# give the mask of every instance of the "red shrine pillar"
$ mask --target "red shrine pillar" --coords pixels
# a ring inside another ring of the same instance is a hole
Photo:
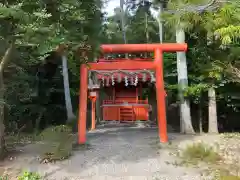
[[[92,105],[91,110],[91,130],[94,130],[96,127],[96,104],[97,96],[97,92],[93,90],[94,91],[90,91],[90,95],[89,97],[91,101],[91,107]]]
[[[168,142],[167,131],[166,113],[166,109],[165,98],[166,96],[164,88],[163,66],[163,53],[161,49],[155,49],[154,55],[155,59],[154,64],[155,62],[156,70],[156,88],[157,106],[157,110],[158,126],[159,132],[160,142],[164,143]]]
[[[88,83],[88,70],[86,65],[84,64],[82,64],[80,68],[80,84],[79,101],[79,107],[78,132],[78,140],[79,144],[84,144],[86,141],[86,123],[87,111],[87,107]]]

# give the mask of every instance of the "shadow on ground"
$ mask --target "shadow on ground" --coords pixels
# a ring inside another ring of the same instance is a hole
[[[95,179],[92,177],[115,176],[119,177],[126,176],[141,176],[146,177],[151,176],[155,173],[166,174],[172,174],[172,167],[166,164],[166,161],[175,160],[169,154],[168,148],[164,148],[165,146],[159,145],[158,132],[157,128],[147,128],[125,127],[109,127],[107,128],[102,128],[88,133],[87,138],[88,143],[91,147],[86,150],[79,150],[77,147],[70,159],[54,164],[40,164],[36,159],[41,148],[41,144],[31,145],[24,147],[16,160],[7,164],[12,165],[14,164],[22,169],[29,169],[34,171],[38,171],[45,175],[45,177],[55,179],[72,176],[75,177],[80,177],[85,180],[88,179]],[[180,141],[189,140],[195,137],[190,135],[182,135],[175,133],[169,133],[169,140],[172,145],[177,145]],[[182,170],[178,175],[183,175],[186,170]]]
[[[88,151],[75,151],[74,155],[71,159],[71,165],[75,165],[78,164],[78,167],[85,169],[95,166],[97,164],[109,164],[107,163],[116,164],[122,164],[131,163],[138,164],[138,162],[151,160],[152,159],[157,159],[162,156],[161,150],[167,146],[159,144],[158,132],[157,128],[136,128],[128,127],[116,128],[112,128],[95,130],[95,132],[88,133],[87,140],[91,147]],[[182,135],[170,133],[169,136],[169,140],[172,145],[176,145],[181,141],[193,138],[195,136],[187,135]],[[70,168],[69,171],[75,171],[75,168]]]

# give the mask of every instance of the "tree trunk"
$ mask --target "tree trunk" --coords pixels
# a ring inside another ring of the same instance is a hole
[[[218,125],[217,116],[216,97],[216,93],[214,88],[212,86],[211,89],[210,87],[208,91],[209,105],[209,125],[208,132],[211,133],[218,133]]]
[[[4,116],[4,109],[5,105],[4,94],[5,89],[4,88],[4,82],[3,71],[6,64],[7,64],[10,59],[11,54],[12,54],[14,43],[12,43],[5,53],[1,61],[0,66],[0,159],[4,158],[4,155],[6,151],[5,138],[5,133]]]
[[[148,24],[148,15],[146,11],[145,14],[145,33],[146,39],[146,43],[149,43],[149,37]]]
[[[67,60],[66,56],[62,56],[62,67],[63,75],[64,89],[65,99],[65,103],[67,115],[67,122],[71,122],[75,117],[75,114],[74,116],[72,105],[70,93],[69,82],[68,71],[67,64]]]
[[[200,100],[199,105],[199,110],[198,108],[199,114],[199,133],[202,134],[203,130],[202,124],[203,118],[202,111],[203,113],[202,108],[202,97],[200,94],[199,100],[200,98],[199,102]]]
[[[127,44],[126,32],[125,27],[125,14],[124,7],[125,1],[124,0],[120,0],[121,15],[121,23],[123,36],[124,44]]]
[[[3,73],[4,72],[0,72],[0,159],[3,159],[4,157],[4,155],[6,151],[4,135],[5,135],[4,117],[4,90]]]
[[[187,68],[186,53],[184,52],[177,52],[177,63],[178,81],[179,89],[180,109],[180,128],[182,133],[190,133],[190,134],[194,133],[194,130],[192,126],[189,101],[184,96],[184,88],[185,90],[188,86],[188,79]],[[185,43],[185,33],[183,29],[179,26],[176,30],[176,42],[179,43]]]
[[[160,43],[163,43],[163,22],[162,18],[163,8],[163,3],[160,3],[159,8],[159,16],[158,20],[159,32],[159,37]]]
[[[123,36],[124,44],[127,44],[126,30],[125,17],[125,13],[124,8],[125,0],[120,0],[120,4],[121,14],[121,22],[122,32]],[[129,57],[128,56],[128,53],[125,53],[125,58]]]
[[[148,25],[148,15],[146,11],[145,14],[145,33],[146,39],[146,43],[149,43],[149,38]],[[148,52],[145,53],[145,58],[149,57],[148,56]]]

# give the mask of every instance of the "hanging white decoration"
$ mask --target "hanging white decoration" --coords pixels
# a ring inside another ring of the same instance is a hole
[[[138,75],[136,75],[134,85],[137,86],[138,82]]]
[[[111,76],[112,86],[116,85],[115,84],[114,79],[114,75]]]
[[[152,83],[156,81],[155,80],[154,73],[150,72],[151,80]]]
[[[102,77],[102,82],[103,88],[105,86],[104,81],[104,77]]]
[[[126,76],[124,77],[125,81],[125,86],[128,86],[128,77]]]
[[[147,78],[146,73],[143,73],[142,76],[142,81],[145,82],[146,82]]]
[[[121,74],[119,72],[118,77],[118,83],[121,83],[122,79],[121,78]]]

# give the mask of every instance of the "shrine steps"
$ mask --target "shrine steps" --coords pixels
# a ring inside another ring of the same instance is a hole
[[[127,107],[121,107],[120,110],[120,121],[134,121],[135,120],[133,108],[129,107],[131,108]]]

